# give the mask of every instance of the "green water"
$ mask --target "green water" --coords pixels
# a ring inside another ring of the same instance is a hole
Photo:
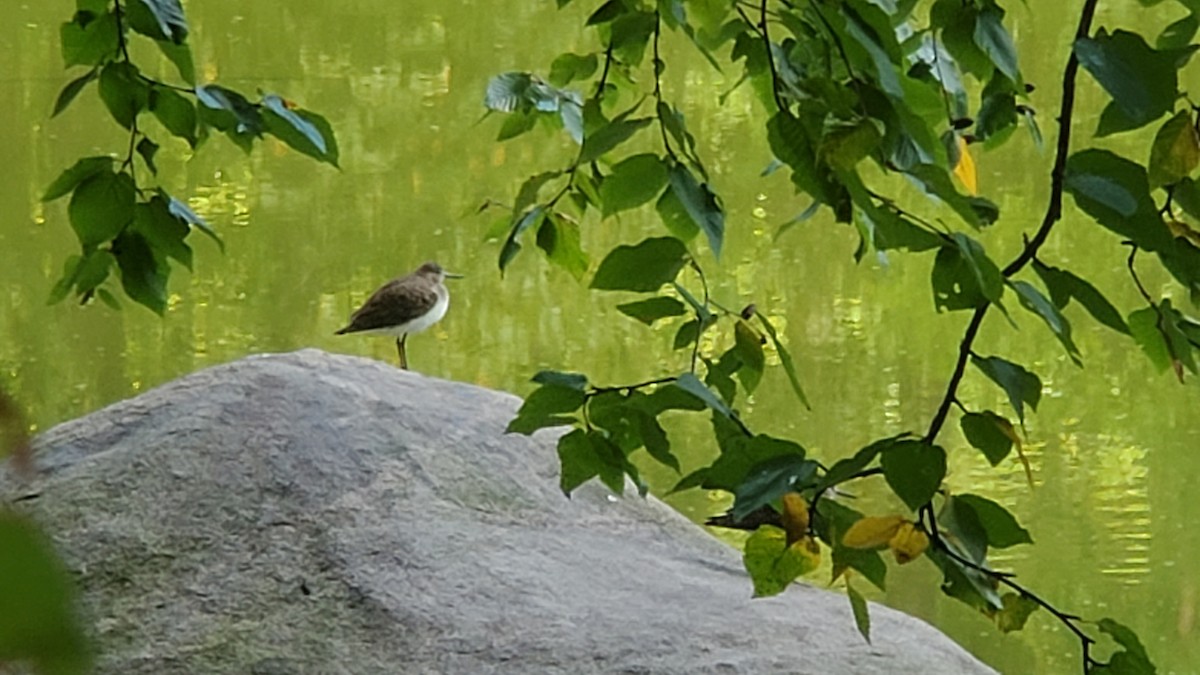
[[[521,179],[566,162],[572,149],[561,137],[538,133],[504,144],[493,143],[499,120],[480,120],[487,77],[503,70],[543,68],[560,51],[592,49],[578,12],[556,12],[552,2],[442,2],[434,0],[260,3],[213,0],[188,4],[200,77],[242,90],[277,91],[328,117],[339,134],[343,171],[333,170],[268,141],[249,156],[217,138],[193,157],[183,143],[166,142],[158,160],[164,185],[211,221],[227,242],[227,254],[198,237],[195,274],[176,269],[165,320],[133,305],[117,314],[101,306],[45,305],[45,299],[74,243],[63,203],[39,204],[44,185],[79,156],[122,151],[127,138],[105,115],[92,90],[58,119],[47,118],[64,81],[56,32],[74,4],[8,1],[0,9],[6,39],[0,40],[0,144],[7,159],[0,166],[0,384],[20,399],[37,430],[73,418],[200,368],[252,354],[313,347],[395,361],[389,340],[331,335],[375,285],[430,258],[469,276],[455,285],[451,312],[438,327],[409,341],[410,361],[423,373],[523,393],[530,374],[543,367],[582,370],[605,382],[628,382],[680,371],[686,357],[669,349],[674,325],[651,331],[613,310],[625,297],[591,292],[526,249],[502,280],[496,270],[497,243],[482,241],[491,219],[473,212],[486,198],[508,202]],[[1021,331],[990,315],[976,349],[1027,364],[1043,375],[1043,400],[1028,429],[1034,489],[1015,460],[992,470],[949,423],[940,440],[951,453],[949,487],[1001,500],[1028,526],[1038,546],[1010,549],[995,559],[1053,604],[1088,617],[1115,616],[1137,630],[1164,673],[1200,673],[1200,570],[1197,502],[1189,488],[1200,473],[1200,434],[1188,421],[1200,407],[1198,388],[1156,373],[1132,343],[1069,308],[1086,368],[1075,368],[1034,318],[1014,314]],[[770,157],[761,136],[762,114],[745,88],[719,106],[715,99],[737,79],[695,60],[694,70],[667,72],[666,94],[681,102],[728,209],[728,239],[722,263],[706,259],[716,298],[728,307],[754,302],[781,327],[815,407],[808,413],[797,405],[779,368],[772,369],[745,412],[753,429],[796,438],[824,459],[842,457],[874,438],[926,427],[943,391],[967,316],[935,314],[928,287],[929,255],[854,264],[852,231],[817,217],[774,241],[776,228],[808,205],[793,196],[784,174],[758,177]],[[1047,614],[1036,614],[1023,633],[1003,637],[983,618],[936,593],[931,566],[921,562],[892,571],[883,601],[934,623],[987,662],[1008,674],[1078,672],[1078,643]],[[980,188],[1000,203],[1004,219],[982,238],[994,258],[1008,260],[1044,210],[1049,159],[1023,134],[999,152],[978,156]],[[1036,19],[1014,2],[1013,24],[1046,134],[1052,140],[1058,76],[1079,3],[1071,2],[1055,17],[1040,7]],[[1139,306],[1119,249],[1093,224],[1070,209],[1043,257],[1087,276],[1126,312]],[[584,245],[594,255],[662,230],[651,215],[627,212],[618,220],[584,222]],[[673,431],[687,471],[713,453],[704,420],[681,420]],[[979,408],[1006,406],[1000,391],[970,373],[959,396]],[[672,501],[690,516],[701,519],[726,503],[694,491]],[[1079,133],[1092,129],[1102,101],[1085,77]],[[1138,5],[1125,2],[1120,14],[1101,14],[1101,25],[1127,26]],[[1142,156],[1145,137],[1119,138],[1128,153]],[[1147,275],[1152,292],[1178,292],[1163,278]],[[660,489],[677,478],[663,469],[649,474]],[[669,58],[690,49],[672,38],[665,46]],[[862,508],[888,510],[896,506],[867,500]]]

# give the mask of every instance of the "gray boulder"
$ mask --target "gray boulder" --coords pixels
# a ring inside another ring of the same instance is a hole
[[[616,497],[590,483],[568,500],[560,493],[553,432],[529,438],[503,433],[520,400],[510,395],[397,370],[388,364],[309,349],[290,354],[253,357],[197,373],[46,432],[38,441],[43,475],[28,484],[0,478],[0,496],[34,515],[50,531],[81,587],[82,610],[98,647],[98,672],[129,674],[216,673],[283,675],[306,673],[657,673],[968,674],[993,672],[932,627],[886,607],[872,605],[873,645],[858,636],[845,596],[799,584],[777,598],[753,600],[738,554],[654,498]]]

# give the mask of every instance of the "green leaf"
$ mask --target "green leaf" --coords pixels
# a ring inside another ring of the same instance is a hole
[[[974,277],[980,292],[989,302],[998,303],[1002,295],[1004,279],[995,263],[987,256],[981,244],[967,235],[955,232],[952,236],[963,258]]]
[[[1071,299],[1077,300],[1096,320],[1118,332],[1128,335],[1129,329],[1118,310],[1109,302],[1105,296],[1087,281],[1069,271],[1046,265],[1035,259],[1033,265],[1035,271],[1046,285],[1055,304],[1061,308],[1065,307]]]
[[[682,374],[672,385],[696,397],[711,409],[725,417],[731,419],[736,417],[734,411],[691,372]]]
[[[735,350],[741,361],[742,365],[737,374],[748,394],[752,393],[756,388],[761,380],[765,366],[765,358],[763,350],[764,338],[744,320],[739,320],[735,326]]]
[[[1200,163],[1200,138],[1194,125],[1191,112],[1184,109],[1172,117],[1160,127],[1153,142],[1148,167],[1148,179],[1151,186],[1155,187],[1175,183],[1191,174]]]
[[[106,156],[95,156],[81,159],[58,176],[47,189],[42,198],[44,202],[53,201],[72,192],[78,185],[87,179],[101,172],[112,172],[113,158]]]
[[[634,417],[638,427],[643,445],[647,453],[658,462],[673,469],[678,474],[681,470],[678,458],[671,452],[669,439],[665,431],[656,418],[640,410],[636,410]]]
[[[277,95],[269,94],[264,96],[262,104],[266,109],[261,118],[265,125],[265,130],[278,138],[297,151],[337,167],[338,155],[337,145],[331,127],[325,118],[317,114],[295,107]]]
[[[1090,149],[1076,153],[1068,159],[1064,181],[1065,190],[1072,194],[1078,206],[1103,226],[1149,251],[1169,250],[1172,238],[1151,197],[1148,179],[1144,168],[1107,150]]]
[[[1200,27],[1200,20],[1195,13],[1191,13],[1167,26],[1160,34],[1156,40],[1156,48],[1160,50],[1174,50],[1188,47],[1191,43]]]
[[[102,170],[80,182],[75,189],[68,206],[68,216],[72,226],[85,249],[98,245],[114,238],[132,221],[136,189],[132,178],[126,173],[114,173],[109,170]]]
[[[139,70],[128,62],[114,62],[105,66],[99,77],[99,88],[100,96],[114,119],[127,129],[132,129],[138,114],[148,107],[149,95],[149,88],[139,77]]]
[[[1002,506],[983,497],[971,494],[954,495],[954,500],[971,508],[986,533],[988,545],[993,548],[1002,549],[1021,544],[1032,544],[1033,540],[1027,531],[1021,526],[1013,515]]]
[[[788,377],[792,390],[805,408],[811,410],[811,406],[808,401],[799,379],[792,357],[780,341],[776,330],[764,315],[756,312],[756,315],[780,358],[783,367]]]
[[[647,325],[651,325],[660,319],[688,314],[687,309],[679,300],[671,297],[656,297],[648,299],[617,305],[617,310]]]
[[[0,596],[0,658],[7,662],[29,661],[40,672],[49,675],[82,675],[91,671],[91,659],[83,630],[75,615],[72,578],[54,552],[51,542],[25,517],[6,510],[0,512],[0,578],[9,580]]]
[[[65,259],[62,274],[52,289],[47,300],[47,305],[51,305],[59,303],[69,294],[78,275],[83,259],[81,255],[70,255]]]
[[[901,440],[895,442],[881,454],[880,461],[886,481],[899,498],[914,511],[930,501],[936,493],[946,473],[946,455],[944,449],[939,446],[916,440]]]
[[[112,246],[121,274],[121,283],[126,295],[134,301],[145,306],[162,317],[166,309],[167,299],[166,287],[169,269],[165,262],[160,263],[146,239],[138,232],[126,231],[115,239]]]
[[[94,68],[83,75],[69,82],[62,90],[56,100],[51,117],[55,117],[65,110],[84,88],[88,84],[97,78],[99,73],[97,69]]]
[[[209,111],[205,115],[205,119],[219,130],[230,134],[232,139],[236,141],[238,136],[260,136],[264,129],[264,122],[258,108],[238,92],[213,84],[196,86],[194,90],[202,112]]]
[[[846,122],[838,120],[826,121],[818,153],[821,158],[834,168],[850,171],[859,162],[877,149],[883,137],[880,121],[869,118],[861,118],[854,121]]]
[[[1093,669],[1093,673],[1103,673],[1107,675],[1153,675],[1157,672],[1135,632],[1123,625],[1109,618],[1105,618],[1097,622],[1097,627],[1103,632],[1111,636],[1114,641],[1124,649],[1113,654],[1107,664],[1101,664]]]
[[[537,244],[543,250],[550,261],[567,271],[578,281],[586,274],[590,261],[581,246],[581,235],[579,225],[556,211],[548,212],[537,232]]]
[[[961,233],[954,233],[955,247],[945,246],[938,251],[931,274],[936,309],[952,311],[977,308],[986,302],[998,303],[1004,288],[1004,279],[995,263],[990,260],[979,243]]]
[[[197,119],[196,110],[192,103],[181,95],[170,89],[162,87],[152,87],[149,98],[149,107],[161,124],[173,135],[187,141],[191,147],[195,147],[197,143],[196,131]]]
[[[820,490],[828,489],[850,479],[855,475],[867,468],[880,454],[888,450],[903,439],[906,434],[878,440],[862,448],[851,457],[842,459],[833,464],[825,474],[818,488]]]
[[[1021,366],[998,357],[980,357],[972,355],[971,362],[1005,391],[1023,426],[1024,422],[1024,404],[1035,410],[1040,400],[1042,385],[1038,377]]]
[[[1177,93],[1176,53],[1153,50],[1139,34],[1119,29],[1111,35],[1101,28],[1094,37],[1077,39],[1073,48],[1080,63],[1112,97],[1114,103],[1138,127],[1158,118],[1173,108]]]
[[[152,174],[157,174],[157,168],[154,162],[154,158],[159,148],[159,145],[147,137],[143,137],[136,145],[136,150],[150,170]]]
[[[995,613],[994,619],[1000,631],[1004,633],[1019,631],[1023,629],[1030,615],[1040,607],[1036,601],[1025,595],[1011,592],[1003,594],[1001,598],[1003,608]]]
[[[794,452],[769,459],[753,467],[735,490],[735,502],[730,513],[735,521],[740,521],[755,511],[776,501],[788,492],[797,492],[810,486],[817,469],[817,463],[804,458],[804,449],[797,445]]]
[[[1009,282],[1017,293],[1020,304],[1026,309],[1042,318],[1047,325],[1066,349],[1068,353],[1076,364],[1080,364],[1079,357],[1079,352],[1071,337],[1070,324],[1055,305],[1030,283],[1018,280]]]
[[[608,0],[591,14],[584,25],[591,26],[610,22],[624,14],[627,10],[623,0]]]
[[[599,158],[627,140],[638,131],[651,123],[651,118],[622,119],[618,118],[593,133],[586,136],[578,159],[578,164],[585,164]]]
[[[116,263],[116,259],[109,250],[97,249],[89,252],[80,262],[74,277],[75,290],[78,295],[84,295],[93,290],[107,279],[111,270]]]
[[[961,429],[969,444],[981,451],[992,466],[996,466],[1008,456],[1013,446],[1013,428],[1008,420],[990,410],[982,413],[965,413],[960,420]]]
[[[135,205],[132,229],[143,237],[157,257],[170,257],[192,270],[192,250],[184,241],[190,230],[189,224],[171,212],[169,202],[160,195],[156,195],[146,202]]]
[[[1164,371],[1171,367],[1171,358],[1165,338],[1159,327],[1159,314],[1153,307],[1147,307],[1131,313],[1128,317],[1128,324],[1131,336],[1151,361],[1159,372]]]
[[[720,441],[722,449],[720,455],[710,466],[696,472],[677,485],[674,490],[686,489],[686,482],[709,489],[722,490],[733,493],[740,489],[753,469],[774,460],[793,458],[797,461],[804,460],[804,449],[796,443],[761,434],[749,438],[734,426],[728,437]],[[722,422],[731,426],[726,417],[714,412],[713,422],[715,428]],[[682,394],[688,401],[698,401],[692,395]],[[675,387],[659,391],[682,391]]]
[[[105,13],[97,17],[88,13],[78,12],[72,21],[61,24],[60,37],[63,59],[66,67],[77,65],[92,66],[99,65],[115,57],[119,49],[118,20],[113,13]]]
[[[163,40],[156,40],[156,43],[167,59],[174,64],[182,80],[190,86],[195,86],[195,68],[191,51],[187,43],[176,44],[172,42]]]
[[[186,39],[188,28],[181,4],[178,0],[140,0],[143,6],[149,9],[158,25],[157,34],[146,33],[152,38],[169,40],[175,43],[181,43]],[[131,0],[135,6],[138,0]]]
[[[642,205],[659,195],[667,183],[667,169],[662,160],[654,154],[639,154],[630,157],[614,165],[611,174],[601,183],[599,191],[602,212],[607,216]]]
[[[158,188],[157,194],[167,200],[169,211],[175,216],[191,226],[195,226],[216,242],[221,251],[224,252],[224,244],[213,228],[201,217],[196,213],[185,203],[166,193],[164,189]]]
[[[864,598],[851,584],[847,583],[846,587],[857,629],[867,642],[870,643],[870,621],[868,605]]]
[[[937,517],[938,527],[951,537],[957,549],[965,552],[968,558],[976,564],[983,564],[986,559],[988,543],[987,533],[978,516],[968,503],[960,501],[956,496],[947,496]]]
[[[682,204],[693,220],[705,234],[715,257],[719,259],[723,242],[725,225],[724,214],[715,194],[711,191],[706,183],[698,183],[689,169],[683,165],[676,163],[670,168],[669,179],[672,191]]]
[[[743,563],[753,583],[755,597],[766,597],[780,593],[797,578],[817,568],[819,564],[819,549],[813,550],[817,545],[808,538],[796,542],[789,546],[783,529],[770,525],[762,525],[746,541],[743,554]]]
[[[673,237],[647,238],[635,246],[621,245],[613,249],[600,264],[590,285],[592,289],[611,290],[625,290],[641,292],[652,292],[673,281],[688,259],[689,255],[683,243]]]
[[[522,247],[518,238],[526,231],[532,228],[539,228],[546,217],[546,212],[543,206],[537,205],[521,214],[515,219],[511,230],[508,235],[499,255],[499,268],[502,274],[506,268]]]
[[[564,86],[575,80],[586,80],[594,74],[598,66],[598,60],[595,54],[580,55],[571,53],[564,53],[555,58],[551,64],[548,78],[550,83],[558,87]]]
[[[700,231],[698,224],[693,219],[672,189],[665,189],[656,203],[656,210],[667,231],[677,238],[684,242],[691,241]]]
[[[540,428],[573,424],[576,420],[569,415],[579,410],[586,400],[586,394],[575,387],[547,384],[533,391],[525,400],[514,419],[510,421],[506,429],[506,433],[518,433],[529,435]]]
[[[1016,50],[1011,37],[1002,22],[1004,14],[998,5],[993,4],[982,8],[976,16],[974,35],[974,42],[991,60],[998,70],[1013,82],[1021,82],[1021,77],[1018,67]]]
[[[581,429],[575,429],[559,438],[557,445],[557,451],[561,465],[560,488],[567,497],[578,487],[593,477],[600,476],[602,481],[617,493],[623,492],[624,484],[623,458],[618,450],[614,453],[614,447],[597,434],[590,434]]]
[[[544,385],[551,385],[575,389],[582,392],[586,390],[588,385],[588,379],[586,375],[578,373],[565,372],[548,370],[541,370],[530,379],[536,383]]]
[[[997,590],[997,582],[981,572],[966,566],[936,549],[932,548],[926,551],[926,556],[936,564],[944,575],[942,589],[945,594],[962,602],[972,608],[987,613],[1002,609],[1002,601]]]
[[[843,527],[835,538],[821,539],[828,543],[832,541],[832,559],[835,578],[848,569],[853,569],[881,590],[885,590],[886,582],[887,565],[881,557],[879,551],[849,548],[841,544],[841,537],[845,531]],[[837,504],[831,500],[821,500],[818,509],[825,510],[827,504]]]

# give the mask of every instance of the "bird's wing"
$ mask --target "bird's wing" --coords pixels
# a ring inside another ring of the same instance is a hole
[[[338,333],[348,333],[387,328],[400,325],[422,316],[432,308],[438,299],[437,292],[414,279],[407,277],[391,281],[378,289],[352,316],[349,324]]]

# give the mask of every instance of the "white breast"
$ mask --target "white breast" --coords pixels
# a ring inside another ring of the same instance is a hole
[[[435,304],[429,312],[418,318],[404,324],[395,331],[397,335],[405,333],[416,333],[424,331],[444,317],[448,309],[449,301],[449,294],[443,289],[438,289],[438,298]]]

